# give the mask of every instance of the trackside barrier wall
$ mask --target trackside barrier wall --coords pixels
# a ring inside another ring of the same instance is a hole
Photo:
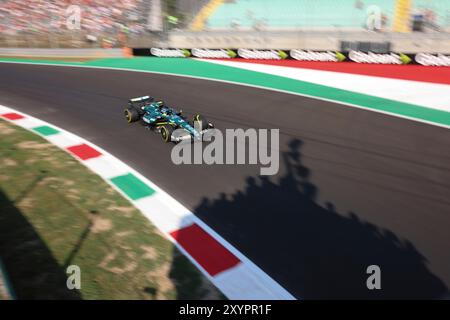
[[[190,49],[182,48],[133,48],[133,55],[138,56],[146,56],[178,58],[200,58],[223,59],[233,59],[235,58],[263,60],[287,60],[292,59],[302,61],[350,62],[359,63],[382,64],[399,64],[397,65],[415,64],[429,66],[450,66],[450,55],[426,53],[411,53],[393,52],[381,53],[358,51],[353,50],[349,51],[322,51],[293,49],[289,50],[285,49],[260,50],[262,49],[232,48],[217,49],[195,48]]]

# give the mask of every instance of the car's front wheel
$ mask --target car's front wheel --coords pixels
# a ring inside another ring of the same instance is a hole
[[[168,125],[163,125],[160,130],[163,141],[167,143],[172,141],[172,134],[174,130],[172,126]]]
[[[140,118],[141,117],[138,111],[134,108],[128,108],[124,110],[124,114],[128,123],[130,123],[138,121]]]

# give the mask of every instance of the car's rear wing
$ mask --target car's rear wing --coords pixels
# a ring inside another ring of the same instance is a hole
[[[148,96],[143,96],[130,99],[128,103],[129,103],[129,105],[140,107],[145,105],[149,103],[150,102],[154,101],[155,98],[147,95]]]

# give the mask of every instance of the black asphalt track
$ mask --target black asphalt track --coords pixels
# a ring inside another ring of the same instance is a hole
[[[75,133],[98,145],[126,162],[181,202],[298,298],[439,298],[446,294],[450,283],[450,133],[447,129],[304,97],[235,85],[172,76],[97,69],[9,64],[0,65],[0,103],[30,114]],[[280,128],[280,171],[275,177],[259,177],[259,165],[174,165],[170,159],[171,145],[163,143],[161,137],[138,124],[127,125],[122,112],[128,98],[148,94],[165,99],[167,103],[183,110],[188,114],[201,113],[218,128]],[[378,265],[381,269],[381,290],[368,290],[366,285],[368,265]]]

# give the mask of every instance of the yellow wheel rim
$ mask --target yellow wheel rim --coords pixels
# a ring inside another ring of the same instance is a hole
[[[127,109],[125,109],[125,115],[128,123],[131,123],[131,114],[129,110]]]
[[[162,130],[161,134],[162,133],[163,140],[166,142],[168,142],[168,133],[166,128],[162,127],[161,131]]]

